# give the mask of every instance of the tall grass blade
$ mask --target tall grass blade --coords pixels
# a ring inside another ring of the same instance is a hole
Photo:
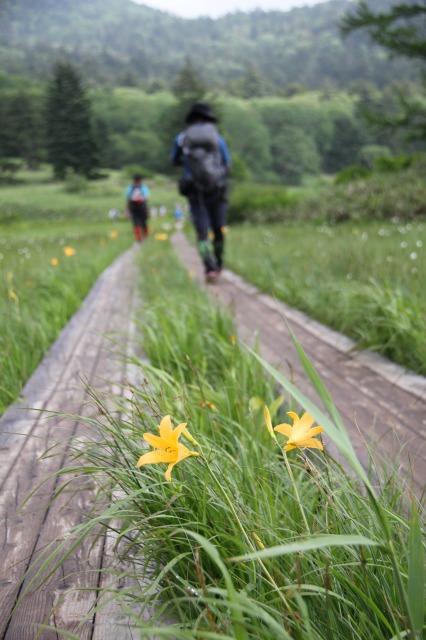
[[[420,523],[416,506],[413,498],[412,505],[412,516],[409,541],[408,578],[408,589],[407,587],[408,603],[412,620],[415,627],[414,632],[420,633],[424,623],[425,615],[425,556]]]
[[[325,535],[314,538],[304,539],[296,542],[292,542],[287,544],[274,546],[266,549],[231,558],[231,561],[236,562],[269,558],[291,554],[322,549],[330,547],[355,546],[379,546],[379,543],[364,536],[350,535]]]

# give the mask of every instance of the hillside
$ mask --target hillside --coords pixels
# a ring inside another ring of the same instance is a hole
[[[153,82],[169,85],[188,56],[193,59],[206,82],[220,89],[233,90],[244,76],[257,80],[257,93],[285,92],[291,85],[312,89],[331,85],[346,89],[355,83],[369,81],[380,87],[399,79],[418,79],[416,64],[403,59],[389,60],[382,49],[371,44],[366,36],[357,32],[342,42],[336,23],[341,15],[354,5],[348,0],[330,0],[312,7],[304,7],[285,12],[259,10],[249,13],[237,12],[216,20],[205,18],[186,20],[125,0],[36,0],[2,0],[0,7],[0,66],[5,73],[28,76],[43,80],[49,77],[54,59],[65,58],[79,66],[87,79],[101,85],[149,86]],[[389,6],[392,0],[375,0],[374,6]]]

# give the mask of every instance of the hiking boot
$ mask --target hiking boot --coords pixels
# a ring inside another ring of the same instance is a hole
[[[217,281],[218,274],[217,271],[208,271],[207,273],[206,271],[205,277],[206,283],[213,283]]]

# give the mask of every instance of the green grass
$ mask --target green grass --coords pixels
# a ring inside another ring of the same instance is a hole
[[[116,208],[122,215],[125,207],[124,196],[126,187],[131,181],[126,172],[104,171],[106,178],[87,182],[86,188],[77,193],[69,193],[64,182],[52,180],[51,171],[47,166],[38,171],[20,171],[14,184],[0,186],[0,226],[12,222],[42,220],[107,220],[109,209]],[[173,182],[166,178],[159,176],[147,181],[152,193],[152,206],[158,206],[162,204],[172,207],[176,198],[176,191]]]
[[[132,240],[130,226],[126,224],[67,222],[57,222],[53,224],[41,223],[33,224],[23,223],[2,229],[0,244],[0,298],[2,302],[0,316],[0,413],[17,398],[24,384],[63,327],[77,309],[97,277],[122,251],[130,246]],[[68,247],[75,249],[75,255],[67,257],[63,251]],[[59,264],[52,265],[51,260]]]
[[[43,167],[37,171],[20,170],[14,185],[0,185],[0,414],[18,397],[25,383],[60,331],[76,310],[102,271],[124,250],[134,241],[130,222],[123,217],[125,187],[130,182],[125,173],[112,172],[104,179],[88,182],[83,190],[77,193],[69,193],[66,183],[53,180],[50,169]],[[175,185],[166,178],[160,176],[148,181],[152,193],[151,202],[152,207],[167,206],[170,213],[176,199]],[[114,224],[108,219],[108,211],[115,207],[122,215]],[[63,251],[68,246],[76,250],[75,255],[67,257]],[[164,222],[162,218],[152,221],[153,231]],[[52,266],[51,260],[59,262]]]
[[[166,243],[151,243],[140,256],[143,307],[140,325],[143,348],[150,362],[133,359],[139,374],[128,390],[129,402],[116,398],[118,411],[109,412],[104,399],[91,392],[101,414],[87,422],[94,429],[93,440],[75,444],[75,467],[69,471],[99,478],[99,502],[115,488],[113,503],[104,513],[71,531],[70,538],[92,535],[100,526],[111,526],[118,537],[119,559],[128,561],[127,569],[111,569],[109,589],[99,595],[129,603],[135,637],[265,640],[346,640],[421,639],[424,622],[424,545],[421,538],[425,515],[419,504],[410,505],[406,481],[397,472],[398,462],[381,461],[379,450],[371,450],[372,487],[368,471],[361,469],[338,413],[319,382],[315,382],[329,415],[309,403],[285,378],[237,341],[231,317],[216,307],[193,283]],[[174,425],[183,421],[196,442],[180,437],[183,444],[201,455],[178,462],[172,472],[172,483],[165,481],[166,464],[154,464],[136,468],[138,458],[147,451],[142,441],[144,432],[156,433],[161,417],[171,414]],[[283,452],[283,437],[274,442],[266,428],[262,408],[265,403],[270,407],[273,425],[288,420],[285,410],[309,410],[325,428],[325,450]],[[58,563],[71,542],[47,549],[37,563]],[[326,454],[330,439],[341,450],[351,470],[350,474]],[[137,587],[120,588],[126,577],[141,579]],[[276,382],[286,389],[286,400],[277,397]],[[300,353],[308,374],[315,379],[309,363]],[[156,615],[142,615],[152,605]]]
[[[347,223],[338,225],[305,223],[231,227],[227,236],[226,262],[228,267],[262,289],[324,323],[352,337],[363,347],[371,348],[420,373],[426,373],[426,248],[426,221],[416,220],[409,222],[394,219],[394,222]]]

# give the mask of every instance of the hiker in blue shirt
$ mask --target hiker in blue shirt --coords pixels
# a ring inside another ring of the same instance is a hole
[[[140,243],[143,237],[147,237],[149,233],[148,220],[148,207],[147,205],[150,194],[148,187],[143,183],[143,175],[138,174],[134,175],[132,184],[127,187],[125,196],[127,209],[132,220],[136,242]]]
[[[222,269],[223,264],[224,238],[223,234],[226,218],[228,176],[230,165],[230,156],[226,142],[218,133],[215,125],[217,121],[208,103],[195,103],[186,117],[187,128],[175,138],[171,158],[174,164],[183,166],[183,176],[179,182],[179,192],[188,199],[192,219],[197,235],[197,246],[204,265],[207,283],[216,281]],[[211,251],[209,240],[209,230],[213,231],[213,251]]]

